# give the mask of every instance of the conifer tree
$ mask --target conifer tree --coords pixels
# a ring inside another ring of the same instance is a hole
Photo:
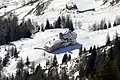
[[[29,71],[28,70],[24,70],[23,77],[24,80],[29,80]]]
[[[81,56],[82,52],[82,45],[79,50],[79,56]]]
[[[89,53],[93,52],[92,51],[92,45],[89,50]]]
[[[55,23],[55,28],[61,28],[61,20],[60,15],[58,19]]]
[[[63,63],[67,63],[68,56],[66,55],[68,54],[64,54],[62,61],[62,65]]]
[[[56,65],[58,64],[56,55],[54,55],[53,61],[52,65],[54,66],[58,66]]]
[[[104,19],[102,20],[101,20],[100,24],[100,28],[101,30],[104,29],[105,19]]]
[[[111,28],[111,24],[112,23],[108,22],[108,28]]]
[[[2,80],[2,67],[3,69],[2,62],[2,58],[0,56],[0,80]]]
[[[29,66],[30,62],[28,57],[27,55],[26,62],[25,64],[28,66]]]
[[[65,26],[65,28],[69,28],[70,24],[70,16],[67,16]]]
[[[115,39],[116,40],[118,40],[119,36],[118,37],[118,32],[116,30]]]
[[[3,66],[5,67],[6,66],[8,62],[10,57],[9,52],[5,55],[5,56],[3,60]]]
[[[22,58],[20,58],[22,59],[18,61],[17,66],[18,71],[19,70],[23,70],[24,64]]]
[[[61,75],[61,80],[69,80],[69,76],[66,74],[66,70],[64,70],[62,76]]]
[[[23,80],[23,71],[19,69],[16,71],[16,73],[15,80]]]
[[[2,64],[2,58],[0,56],[0,70],[1,72],[3,67]]]
[[[68,61],[72,60],[71,59],[71,54],[69,54]]]
[[[104,27],[104,29],[107,29],[107,24],[105,22]]]
[[[50,25],[50,29],[54,29],[53,25],[51,23]]]
[[[79,67],[79,80],[83,80],[82,79],[85,75],[85,71],[83,67],[84,66],[80,64]]]
[[[35,64],[33,60],[31,67],[31,70],[34,75],[35,69]]]
[[[72,20],[70,20],[69,25],[69,30],[74,31],[74,29],[73,25]]]
[[[12,73],[11,80],[14,80],[14,75]]]
[[[95,45],[92,51],[91,50],[91,55],[89,57],[87,66],[86,71],[86,75],[88,78],[89,74],[92,76],[94,75],[96,70],[95,69],[94,67],[97,53],[96,51],[96,47]]]
[[[65,16],[62,16],[61,19],[61,27],[64,28],[65,28],[66,23],[66,19]]]
[[[84,48],[84,53],[86,53],[86,48]]]
[[[41,31],[44,32],[44,26],[41,26]]]
[[[57,67],[53,67],[49,69],[48,74],[48,80],[60,80],[60,77],[59,76]]]
[[[16,46],[14,52],[14,57],[17,58],[18,58],[19,51],[18,53]]]
[[[32,80],[47,80],[45,74],[40,65],[40,63],[36,68],[35,72],[31,79]]]
[[[107,36],[106,45],[109,45],[111,41],[110,42],[110,37],[108,33]]]
[[[98,78],[101,80],[120,80],[117,78],[118,72],[117,74],[117,69],[116,65],[114,65],[112,61],[110,61],[109,57],[105,59],[102,69],[98,75]]]
[[[46,22],[45,30],[50,29],[50,24],[48,18]]]
[[[50,64],[50,61],[48,60],[46,60],[46,66]]]
[[[114,20],[113,27],[117,26],[116,20],[115,22]]]

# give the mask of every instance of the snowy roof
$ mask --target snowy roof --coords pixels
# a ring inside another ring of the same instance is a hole
[[[76,39],[77,38],[77,34],[74,32],[68,31],[70,32],[66,32],[63,37],[65,38]]]
[[[50,47],[52,47],[54,45],[59,44],[63,42],[59,37],[58,35],[48,41],[45,45],[45,46]],[[77,38],[77,34],[74,32],[66,31],[63,35],[64,38],[68,38],[72,40],[76,39]]]
[[[56,44],[58,44],[62,42],[61,39],[60,40],[58,36],[56,37],[55,37],[48,41],[45,45],[45,46],[50,47],[51,47]]]

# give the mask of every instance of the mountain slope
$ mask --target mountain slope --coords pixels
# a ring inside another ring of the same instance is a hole
[[[18,3],[16,4],[12,4],[7,6],[9,7],[0,9],[1,14],[0,15],[3,15],[2,11],[3,12],[8,12],[12,10],[14,10],[11,12],[15,12],[15,13],[19,18],[19,20],[24,19],[22,18],[26,19],[30,18],[35,22],[37,22],[40,26],[43,22],[45,25],[46,19],[49,19],[50,23],[53,23],[58,17],[59,16],[63,16],[70,15],[73,21],[74,25],[75,29],[76,28],[75,32],[77,33],[77,39],[78,45],[72,46],[68,46],[70,47],[60,49],[54,52],[55,53],[57,54],[58,62],[60,64],[61,64],[63,55],[66,53],[71,54],[73,59],[77,57],[79,52],[79,48],[80,48],[82,44],[84,48],[90,49],[88,48],[94,45],[99,46],[100,46],[104,45],[106,41],[106,37],[109,32],[109,34],[112,40],[113,39],[113,35],[115,35],[116,31],[120,34],[120,28],[119,26],[110,28],[111,29],[102,30],[91,32],[89,32],[89,25],[91,25],[96,22],[100,22],[101,20],[105,18],[106,21],[110,21],[112,22],[115,20],[116,16],[119,16],[120,9],[119,4],[118,4],[114,6],[109,6],[109,3],[102,5],[104,3],[100,0],[101,1],[89,0],[81,0],[83,1],[77,0],[52,0],[54,1],[48,0],[40,0],[31,5],[30,4],[28,5],[22,6],[22,2],[18,5],[19,0],[17,2]],[[54,54],[45,52],[44,50],[38,50],[33,48],[37,48],[35,47],[43,48],[45,42],[49,41],[49,39],[54,37],[60,33],[60,32],[64,32],[67,30],[65,29],[55,29],[51,30],[47,30],[44,32],[39,32],[32,36],[34,38],[32,39],[22,39],[18,41],[13,42],[11,42],[15,44],[17,48],[20,52],[19,55],[20,57],[16,60],[11,58],[8,66],[4,68],[4,73],[7,75],[11,74],[16,72],[16,63],[22,58],[25,63],[25,59],[26,61],[27,55],[29,57],[31,62],[34,61],[36,66],[40,63],[43,68],[44,68],[45,64],[47,59],[49,59],[53,58]],[[72,5],[75,4],[77,5],[78,9],[70,10],[66,9],[66,5]],[[1,46],[1,50],[0,55],[3,58],[6,53],[5,49],[4,51],[4,46]],[[90,9],[92,9],[95,8],[95,11],[89,11],[82,13],[77,13],[77,11],[82,11]],[[36,16],[37,10],[40,7],[42,7],[42,9],[43,10],[38,10],[40,14]],[[77,23],[80,21],[82,24],[82,26],[79,30],[79,26]],[[46,6],[41,6],[44,4]],[[18,9],[15,8],[20,7],[19,9]],[[44,56],[44,52],[45,54],[47,56]],[[17,1],[14,1],[12,2],[16,2]],[[10,4],[12,1],[9,3]]]

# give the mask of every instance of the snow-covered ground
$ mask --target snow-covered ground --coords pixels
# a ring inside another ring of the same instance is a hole
[[[118,4],[114,6],[110,6],[109,3],[109,1],[107,4],[103,5],[102,6],[103,0],[82,0],[84,1],[76,0],[53,0],[48,6],[46,10],[42,11],[45,13],[42,15],[38,16],[37,17],[33,11],[32,13],[27,15],[25,19],[30,18],[38,23],[39,25],[46,22],[46,19],[49,19],[52,24],[58,17],[59,16],[70,15],[74,22],[74,23],[76,22],[80,22],[78,21],[82,22],[82,28],[88,30],[88,26],[94,24],[92,23],[98,22],[103,19],[104,19],[105,17],[106,21],[110,21],[113,22],[115,20],[116,16],[120,16],[119,14],[120,12],[119,7],[120,7],[118,2]],[[18,16],[20,20],[30,11],[35,8],[37,4],[45,2],[50,1],[48,0],[40,0],[33,4],[34,5],[28,5],[23,7],[20,6],[22,6],[24,1],[26,2],[24,3],[26,3],[31,0],[10,0],[12,1],[7,0],[10,2],[6,2],[2,3],[2,0],[1,3],[1,7],[3,4],[9,6],[6,8],[4,8],[0,9],[0,15],[4,15],[2,14],[11,10],[15,9],[17,10],[12,11],[15,12]],[[70,4],[73,3],[77,5],[79,11],[80,9],[80,11],[85,10],[95,8],[95,11],[93,11],[82,13],[77,14],[76,11],[72,10],[74,11],[68,11],[72,13],[67,13],[66,11],[62,11],[64,8],[65,10],[66,4]],[[15,8],[17,8],[20,7],[22,8],[17,9]]]
[[[30,61],[34,61],[36,65],[40,63],[43,68],[44,68],[45,64],[46,64],[46,60],[49,59],[53,58],[54,54],[56,54],[58,61],[59,64],[61,64],[63,56],[66,53],[71,54],[72,59],[76,58],[77,56],[78,58],[79,49],[82,44],[85,48],[89,49],[90,46],[95,46],[93,45],[100,46],[104,45],[106,41],[106,37],[108,33],[109,33],[109,34],[111,38],[112,39],[116,32],[117,31],[120,35],[120,26],[116,27],[114,27],[110,29],[106,30],[97,31],[93,32],[87,32],[80,29],[75,30],[75,33],[76,31],[78,38],[77,36],[77,40],[78,44],[71,46],[67,46],[69,47],[59,49],[52,53],[48,53],[43,50],[35,49],[33,48],[39,47],[37,48],[42,48],[43,46],[46,42],[48,40],[56,35],[61,32],[65,32],[67,30],[63,29],[50,30],[46,30],[45,32],[39,32],[33,36],[33,39],[22,39],[18,41],[13,42],[17,47],[17,48],[21,50],[19,56],[21,57],[18,60],[21,58],[24,60],[22,61],[26,61],[27,56],[29,57]],[[11,61],[10,59],[10,65],[7,65],[9,66],[4,69],[7,71],[9,72],[7,73],[14,73],[16,69],[16,64],[18,62],[14,60],[16,59],[12,59]],[[3,52],[1,52],[0,54],[2,57],[3,53]],[[44,53],[46,54],[44,57]]]
[[[20,53],[19,56],[25,61],[28,55],[30,61],[34,61],[36,65],[40,63],[43,68],[44,68],[46,61],[46,59],[50,59],[56,54],[58,61],[59,65],[62,61],[62,58],[65,53],[71,54],[72,59],[73,59],[79,56],[78,55],[79,49],[82,44],[85,48],[89,49],[89,47],[94,45],[99,46],[100,46],[104,45],[106,41],[106,37],[109,32],[109,34],[112,40],[114,35],[115,35],[116,31],[120,34],[120,26],[114,27],[111,28],[106,30],[102,30],[91,32],[89,32],[88,27],[88,26],[105,18],[107,22],[108,21],[114,22],[113,21],[115,20],[116,16],[119,16],[120,10],[119,4],[116,5],[112,7],[113,6],[109,6],[109,3],[105,5],[101,6],[102,2],[102,0],[62,0],[53,0],[51,3],[44,12],[44,14],[39,16],[35,16],[34,14],[30,14],[25,18],[30,18],[38,23],[38,24],[45,23],[47,18],[52,24],[58,17],[59,16],[66,15],[70,15],[74,22],[79,22],[79,20],[82,24],[82,29],[77,29],[79,28],[75,26],[76,30],[75,31],[77,34],[77,40],[78,44],[71,46],[65,47],[67,48],[62,48],[52,53],[48,53],[43,50],[35,49],[33,49],[37,47],[39,48],[43,48],[44,44],[52,38],[59,34],[60,32],[64,33],[67,29],[61,29],[47,30],[44,32],[39,32],[34,35],[33,34],[33,39],[23,39],[13,42],[16,46],[19,51],[20,49]],[[64,9],[66,4],[72,3],[72,2],[76,4],[77,5],[79,10],[85,10],[95,8],[95,11],[88,12],[82,13],[77,14],[76,11],[70,11],[75,13],[73,13],[61,12],[62,9]],[[35,4],[26,6],[16,10],[15,11],[16,14],[20,16],[17,16],[21,19],[32,9],[40,2],[36,2]],[[16,4],[12,4],[5,8],[0,9],[0,15],[4,14],[1,12],[5,11],[6,12],[21,6],[22,4],[23,3],[19,4],[19,0],[12,0],[9,4],[13,1],[13,2],[17,2]],[[6,73],[15,73],[17,60],[16,62],[15,59],[11,59],[10,61],[10,65],[9,66],[4,68]],[[0,55],[2,57],[4,57],[5,52],[6,53],[3,48],[5,47],[1,46],[1,50]],[[44,57],[44,53],[46,54]],[[48,0],[43,0],[46,1]]]

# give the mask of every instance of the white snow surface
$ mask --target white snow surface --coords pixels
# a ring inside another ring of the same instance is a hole
[[[49,59],[53,58],[54,54],[56,54],[59,65],[60,64],[62,63],[62,59],[64,54],[66,53],[70,53],[72,58],[73,59],[79,56],[78,55],[78,54],[80,46],[82,45],[88,49],[89,49],[90,46],[95,46],[93,45],[100,46],[104,45],[106,41],[106,37],[109,32],[111,39],[113,39],[114,34],[115,36],[116,30],[120,35],[120,26],[116,27],[114,27],[107,30],[104,30],[92,32],[87,32],[80,29],[75,30],[75,31],[77,34],[78,35],[77,40],[78,44],[64,48],[59,49],[52,53],[48,53],[43,50],[35,49],[33,48],[42,48],[44,44],[47,40],[49,40],[50,37],[56,37],[54,36],[61,32],[66,31],[65,29],[46,30],[45,32],[39,32],[33,36],[33,39],[22,39],[18,41],[12,42],[17,46],[18,50],[21,50],[19,56],[21,57],[15,61],[15,59],[11,59],[10,61],[10,65],[9,65],[3,69],[7,70],[5,71],[9,71],[6,73],[15,73],[16,69],[16,64],[18,60],[22,58],[25,63],[27,56],[29,57],[30,61],[34,61],[35,63],[35,65],[41,64],[41,65],[44,69],[45,63],[46,65],[46,60]],[[5,54],[3,51],[1,53],[0,51],[0,56],[3,56],[3,52]],[[44,57],[44,53],[46,54]]]
[[[102,30],[91,32],[89,32],[88,27],[88,26],[105,18],[106,21],[111,21],[112,23],[115,19],[117,15],[118,17],[120,12],[120,8],[119,4],[116,5],[112,7],[111,5],[110,7],[108,2],[106,5],[101,6],[102,2],[102,0],[61,0],[53,0],[51,3],[44,12],[45,12],[44,14],[39,16],[35,16],[34,14],[30,14],[25,18],[30,18],[38,23],[38,24],[45,23],[47,18],[52,24],[58,17],[59,16],[66,15],[70,15],[73,20],[74,23],[80,21],[82,24],[82,26],[80,30],[77,24],[75,27],[76,28],[74,32],[77,33],[77,40],[78,44],[64,48],[58,50],[52,53],[48,53],[43,50],[35,49],[33,48],[43,48],[43,45],[52,38],[59,34],[60,32],[64,32],[68,29],[61,29],[47,30],[44,32],[39,32],[32,36],[32,39],[27,39],[29,38],[19,40],[14,42],[11,42],[15,44],[18,50],[20,50],[20,55],[19,53],[20,58],[16,60],[15,59],[11,59],[8,66],[4,68],[4,70],[7,76],[8,75],[14,73],[15,74],[17,61],[21,58],[22,58],[25,63],[27,56],[29,57],[30,61],[34,61],[37,66],[40,63],[43,68],[44,68],[46,61],[48,58],[50,59],[56,54],[58,61],[59,64],[61,64],[63,55],[66,53],[70,53],[72,58],[73,59],[77,57],[78,57],[78,55],[79,49],[82,44],[85,48],[89,49],[90,46],[95,46],[93,45],[100,46],[104,45],[106,41],[106,37],[108,33],[109,33],[111,40],[113,39],[116,32],[117,31],[119,35],[120,33],[120,26],[114,27],[111,28],[106,30]],[[64,9],[66,4],[73,3],[71,2],[75,3],[80,11],[89,9],[94,8],[95,8],[95,11],[93,13],[92,11],[90,12],[81,13],[77,14],[74,10],[69,12],[72,12],[70,13],[64,12],[65,11],[61,12],[62,9]],[[0,9],[0,15],[3,15],[3,12],[6,12],[21,6],[24,3],[20,2],[22,0],[11,0],[8,4],[4,2],[4,4],[9,5],[7,6],[9,7]],[[19,14],[19,19],[22,19],[30,10],[36,6],[38,2],[34,3],[36,4],[26,6],[22,8],[15,10],[15,14]],[[1,46],[0,56],[3,58],[6,53],[4,49],[4,46]],[[10,4],[13,3],[16,2],[15,4]],[[45,52],[46,56],[44,56],[44,54]],[[0,4],[1,7],[3,5],[1,4]],[[27,0],[26,0],[24,1],[29,1]],[[43,1],[48,1],[46,0],[45,0]]]

